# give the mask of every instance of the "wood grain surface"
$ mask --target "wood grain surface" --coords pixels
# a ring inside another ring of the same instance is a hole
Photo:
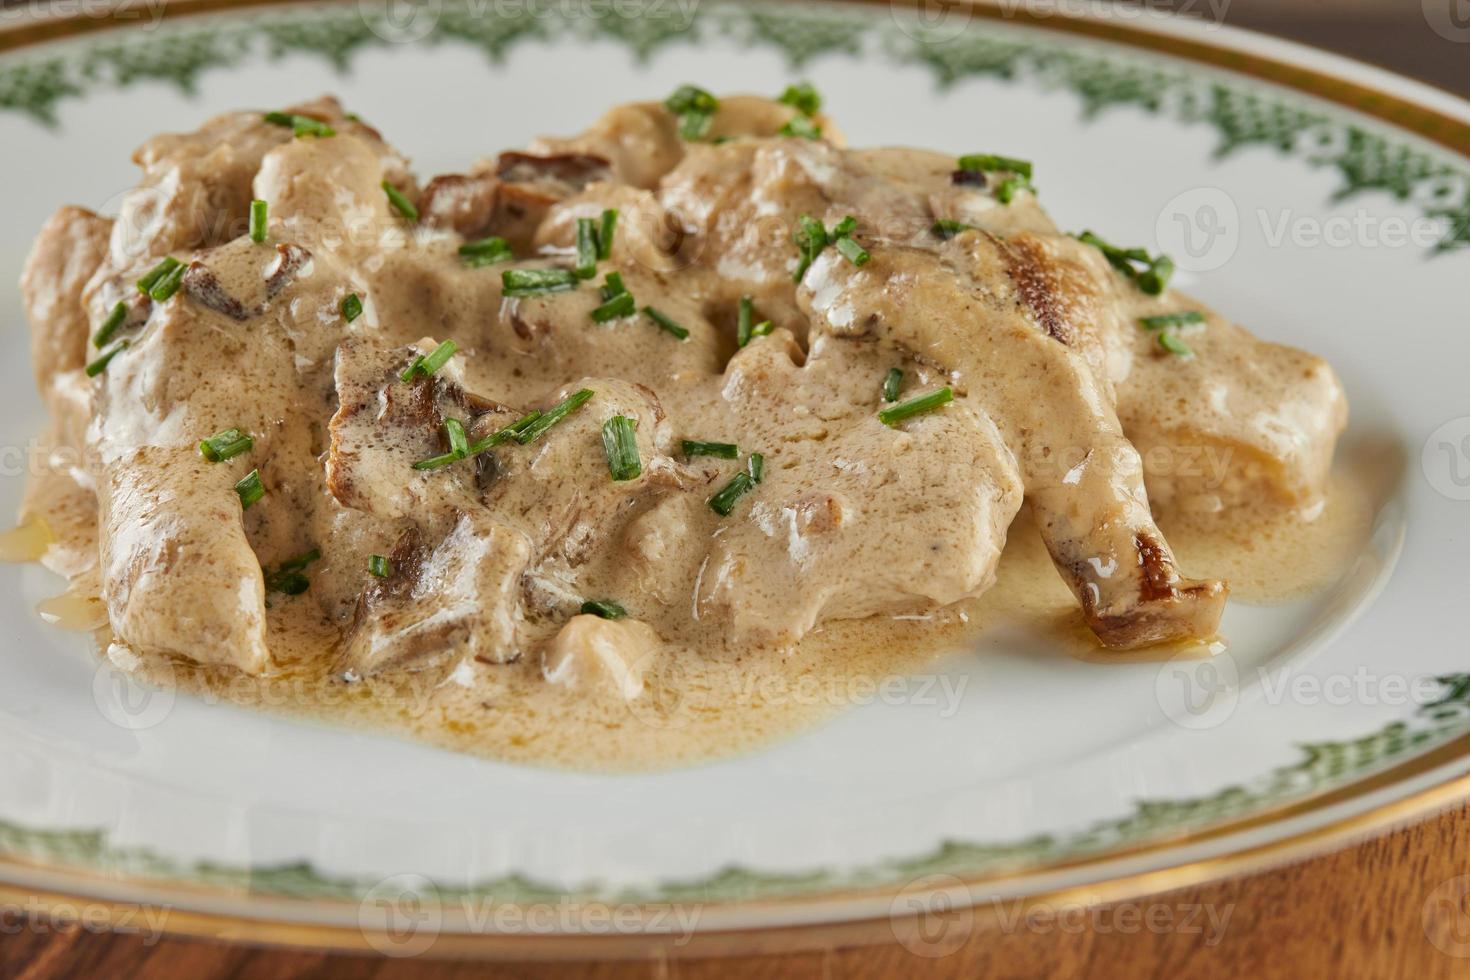
[[[666,960],[613,964],[483,964],[381,959],[220,945],[206,942],[99,933],[72,927],[57,930],[35,918],[0,920],[0,977],[27,980],[68,977],[127,977],[131,980],[277,980],[324,977],[370,980],[432,980],[473,977],[502,980],[716,980],[738,977],[777,980],[907,980],[911,978],[1054,978],[1165,977],[1315,980],[1470,977],[1470,847],[1470,806],[1311,861],[1249,877],[1088,910],[1072,909],[967,934],[962,923],[934,947],[946,955],[924,957],[897,943],[794,955],[698,961]]]
[[[511,980],[716,980],[734,977],[779,980],[897,980],[901,978],[1105,978],[1109,977],[1272,978],[1411,978],[1470,977],[1470,806],[1291,867],[1092,910],[1062,909],[1056,918],[1039,917],[981,930],[956,927],[938,946],[945,956],[919,955],[899,943],[784,956],[598,964],[483,964],[377,959],[102,932],[0,910],[0,978],[22,980],[74,977],[264,980],[325,977],[371,980],[431,980],[470,977]],[[1470,95],[1470,46],[1450,44],[1427,33],[1418,2],[1382,4],[1364,18],[1367,6],[1325,9],[1242,0],[1226,19],[1337,49]]]

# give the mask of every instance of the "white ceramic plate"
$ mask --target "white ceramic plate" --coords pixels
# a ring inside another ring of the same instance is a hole
[[[717,91],[776,91],[795,78],[813,79],[854,143],[1000,149],[1033,159],[1060,224],[1171,251],[1183,270],[1178,283],[1262,334],[1318,352],[1339,369],[1354,409],[1344,452],[1380,452],[1387,486],[1371,539],[1332,589],[1290,607],[1229,609],[1230,653],[1208,662],[1085,664],[1004,632],[793,741],[739,760],[644,776],[579,775],[489,763],[365,733],[340,731],[130,687],[98,663],[86,640],[45,626],[33,608],[62,584],[34,566],[0,569],[0,881],[7,896],[77,894],[108,902],[161,904],[167,928],[287,941],[492,953],[631,950],[649,934],[724,935],[731,945],[770,945],[750,929],[882,921],[920,946],[905,917],[942,901],[983,907],[1018,897],[1087,900],[1180,883],[1292,854],[1453,798],[1470,772],[1470,660],[1458,613],[1470,516],[1470,334],[1462,324],[1470,235],[1470,109],[1456,100],[1362,66],[1246,34],[1134,14],[1040,17],[975,6],[921,21],[883,5],[690,5],[664,0],[635,4],[442,2],[274,5],[211,15],[185,0],[166,18],[29,21],[13,14],[0,35],[0,141],[8,187],[0,246],[0,308],[8,323],[0,366],[0,504],[17,504],[41,412],[27,372],[26,335],[14,282],[35,230],[64,201],[106,210],[134,180],[127,153],[149,132],[190,128],[215,112],[337,92],[433,174],[542,133],[574,133],[612,102],[661,96],[687,80]],[[1344,107],[1356,100],[1403,127]]]

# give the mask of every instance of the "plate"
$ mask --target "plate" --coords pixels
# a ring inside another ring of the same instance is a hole
[[[17,273],[45,215],[65,201],[107,211],[135,178],[127,154],[149,132],[189,129],[213,113],[336,92],[411,155],[420,174],[447,171],[538,134],[577,132],[612,102],[660,97],[687,80],[716,91],[779,91],[790,80],[811,78],[854,143],[999,149],[1035,160],[1050,212],[1064,225],[1171,252],[1182,270],[1177,284],[1266,336],[1322,354],[1340,371],[1354,411],[1341,456],[1372,500],[1372,532],[1329,589],[1290,604],[1228,610],[1229,650],[1211,659],[1080,661],[1023,634],[999,629],[919,675],[837,694],[850,708],[815,731],[744,757],[660,773],[614,776],[517,767],[139,687],[98,660],[86,637],[45,624],[35,610],[62,582],[34,566],[6,566],[0,604],[0,898],[94,908],[122,927],[415,954],[643,956],[649,950],[749,951],[885,938],[931,955],[989,920],[1173,887],[1294,857],[1451,802],[1470,790],[1470,663],[1455,602],[1470,519],[1470,335],[1461,322],[1470,243],[1470,107],[1444,94],[1342,59],[1225,28],[1131,11],[1054,12],[1006,5],[720,4],[682,0],[259,4],[180,1],[56,19],[7,9],[0,34],[0,139],[13,180],[0,237],[0,265]],[[9,275],[0,295],[8,329],[0,369],[0,504],[17,505],[43,419],[29,376],[20,299]]]

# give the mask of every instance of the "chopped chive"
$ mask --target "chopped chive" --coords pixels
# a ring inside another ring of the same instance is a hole
[[[853,238],[844,236],[838,239],[836,243],[837,250],[855,266],[860,267],[868,262],[871,257],[869,252],[865,249]]]
[[[685,457],[708,456],[726,459],[736,459],[740,453],[737,444],[700,441],[696,440],[682,440],[682,452]]]
[[[804,116],[811,116],[820,111],[822,103],[822,97],[809,82],[804,81],[787,86],[779,98],[779,102],[793,107]]]
[[[87,377],[95,377],[106,370],[111,360],[118,354],[130,346],[129,340],[122,340],[85,366],[85,373]]]
[[[613,271],[606,275],[604,284],[600,289],[600,295],[604,301],[612,299],[628,291],[619,272]]]
[[[1164,291],[1174,270],[1174,264],[1167,255],[1151,256],[1144,248],[1122,248],[1109,243],[1091,231],[1085,231],[1076,237],[1081,241],[1098,249],[1112,266],[1133,281],[1140,290],[1149,295],[1159,295]]]
[[[754,337],[754,310],[752,298],[748,295],[740,297],[737,321],[737,345],[742,348],[748,345]]]
[[[600,226],[597,233],[597,257],[601,260],[607,260],[611,258],[619,213],[617,209],[604,209],[600,218]]]
[[[595,323],[605,323],[615,319],[633,315],[637,311],[636,302],[632,294],[624,291],[592,310],[591,317]]]
[[[795,115],[777,131],[780,136],[813,140],[821,139],[822,134],[821,126],[806,115]]]
[[[119,301],[114,306],[108,316],[93,335],[92,342],[94,346],[100,349],[110,340],[113,335],[126,322],[127,308],[125,302]]]
[[[807,270],[828,243],[827,233],[823,224],[809,215],[804,214],[799,217],[797,228],[793,235],[793,240],[800,251],[800,261],[793,275],[793,281],[800,282]]]
[[[678,118],[680,135],[683,139],[691,141],[701,139],[706,135],[719,104],[715,96],[708,92],[695,86],[686,84],[678,88],[664,103],[664,107]]]
[[[589,389],[581,389],[536,418],[516,433],[515,438],[521,444],[528,444],[538,438],[549,429],[578,408],[593,396],[594,392]]]
[[[575,289],[579,282],[579,278],[573,271],[559,268],[537,268],[533,269],[510,269],[502,271],[503,296],[508,297],[521,297],[541,295]]]
[[[752,481],[757,484],[761,482],[763,478],[764,468],[764,457],[762,453],[756,452],[750,455],[747,461],[747,471]]]
[[[466,264],[471,267],[481,267],[513,259],[513,252],[507,240],[498,236],[492,236],[477,241],[464,243],[458,249],[458,253]]]
[[[533,411],[522,416],[517,420],[475,443],[469,448],[469,454],[473,456],[493,447],[512,440],[529,425],[541,416],[540,411]]]
[[[171,256],[167,256],[136,282],[137,289],[145,295],[149,295],[158,283],[177,269],[182,267],[182,263]]]
[[[609,600],[587,600],[580,607],[581,614],[594,615],[604,619],[614,620],[623,618],[628,615],[626,609],[617,603]]]
[[[1205,323],[1206,316],[1201,311],[1185,311],[1139,318],[1139,323],[1146,329],[1152,331],[1172,327]]]
[[[1003,204],[1011,203],[1017,191],[1024,190],[1035,192],[1035,190],[1026,178],[1018,176],[1011,176],[1003,180],[995,189],[995,198]]]
[[[764,320],[754,325],[751,329],[751,339],[768,335],[773,331],[774,327],[773,322],[769,320]]]
[[[853,215],[848,215],[840,221],[828,231],[828,238],[832,241],[851,236],[855,232],[857,225],[857,220]]]
[[[887,373],[882,388],[883,401],[891,403],[895,402],[898,397],[904,373],[898,368],[892,368]]]
[[[443,422],[443,431],[450,448],[449,452],[412,463],[412,468],[419,471],[439,469],[466,458],[471,454],[463,424],[457,419],[449,418]]]
[[[430,354],[417,356],[414,360],[399,376],[401,381],[408,382],[419,376],[427,377],[432,375],[445,365],[448,361],[458,350],[456,343],[452,340],[446,340],[438,345]]]
[[[977,230],[973,225],[950,219],[939,219],[931,227],[931,232],[937,237],[943,240],[950,240],[966,230]]]
[[[393,576],[393,566],[390,560],[385,556],[374,554],[369,557],[368,567],[371,575],[380,578],[387,578]]]
[[[721,489],[708,499],[707,503],[714,511],[722,516],[729,516],[739,498],[751,490],[754,484],[748,472],[739,472]]]
[[[577,218],[576,223],[576,252],[577,260],[574,271],[579,279],[591,279],[596,273],[596,266],[599,255],[597,220],[590,218]]]
[[[219,432],[200,442],[198,448],[199,454],[211,463],[224,461],[250,450],[253,446],[253,439],[236,428],[231,428]]]
[[[642,312],[655,322],[660,328],[681,340],[687,339],[690,335],[688,330],[666,315],[651,306],[645,306]]]
[[[262,243],[266,240],[268,233],[268,203],[263,200],[257,199],[251,201],[249,217],[249,236],[254,243]]]
[[[970,154],[959,157],[958,169],[962,171],[984,172],[991,171],[1002,171],[1014,173],[1028,180],[1033,176],[1033,166],[1031,162],[993,154]]]
[[[450,452],[458,455],[462,458],[467,456],[469,452],[469,446],[466,433],[461,421],[453,418],[445,419],[443,428],[450,445]]]
[[[302,594],[309,590],[310,584],[309,578],[298,570],[271,575],[266,582],[266,586],[270,591],[277,592],[290,596],[294,596]]]
[[[417,222],[420,216],[419,211],[412,201],[390,182],[384,179],[380,184],[392,207],[402,216],[412,222]]]
[[[602,429],[602,441],[610,473],[614,481],[620,482],[634,479],[641,475],[642,469],[636,439],[634,420],[617,414],[606,421]]]
[[[340,311],[345,320],[350,323],[360,316],[363,311],[363,305],[359,295],[350,292],[341,302]]]
[[[182,279],[186,271],[186,266],[179,263],[155,283],[148,294],[151,299],[157,302],[165,302],[177,293],[182,284]]]
[[[1164,330],[1158,333],[1158,343],[1161,348],[1172,355],[1189,357],[1193,355],[1192,349],[1181,340],[1173,330]]]
[[[264,118],[266,122],[293,129],[293,136],[300,137],[310,136],[315,137],[329,137],[335,135],[335,130],[329,125],[313,118],[303,115],[281,112],[272,112],[266,114]]]
[[[885,425],[892,426],[911,417],[937,409],[953,400],[953,390],[947,386],[879,412],[879,420]]]
[[[247,509],[262,498],[265,492],[258,469],[254,469],[234,485],[234,489],[239,498],[242,509]]]

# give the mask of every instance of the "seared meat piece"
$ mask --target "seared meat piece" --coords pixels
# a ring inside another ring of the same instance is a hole
[[[521,620],[520,583],[531,553],[526,537],[477,513],[460,513],[448,532],[430,548],[416,527],[405,532],[390,554],[391,572],[385,580],[372,582],[363,592],[343,651],[342,664],[351,675],[361,677],[392,669],[425,669],[470,656],[491,663],[507,663],[520,657],[517,637]]]
[[[1009,525],[1021,504],[1020,476],[993,423],[963,402],[890,429],[878,419],[884,375],[895,362],[872,342],[819,338],[804,366],[797,366],[792,338],[780,331],[743,349],[730,363],[723,392],[733,419],[742,424],[742,447],[765,454],[764,478],[721,524],[699,576],[697,600],[700,619],[726,621],[736,642],[791,644],[823,620],[860,618],[880,614],[917,614],[979,594],[991,583]],[[919,377],[941,381],[928,371]]]

